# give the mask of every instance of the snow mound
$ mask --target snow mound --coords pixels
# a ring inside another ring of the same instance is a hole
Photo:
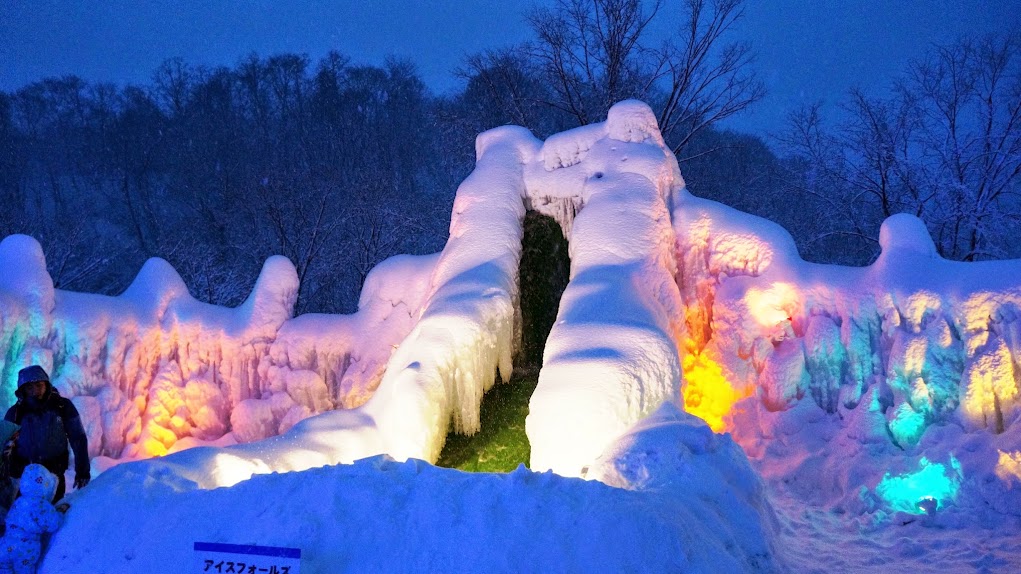
[[[160,258],[150,258],[143,265],[136,277],[122,295],[124,299],[133,302],[140,309],[151,310],[158,321],[162,319],[172,301],[179,298],[189,296],[188,288],[180,276],[167,261]]]
[[[4,270],[4,276],[0,284],[0,288],[20,297],[26,305],[36,310],[44,316],[52,312],[54,304],[54,291],[53,282],[46,269],[45,259],[41,246],[34,238],[24,235],[11,235],[0,241],[0,264]]]
[[[880,228],[879,242],[884,256],[889,257],[894,253],[901,254],[911,254],[934,259],[938,257],[936,247],[924,223],[918,218],[909,214],[901,213],[888,217],[882,224]]]
[[[611,139],[631,143],[643,143],[648,142],[658,146],[664,147],[665,143],[660,132],[656,116],[649,106],[643,102],[635,100],[626,100],[613,105],[608,112],[606,123],[606,133]]]
[[[685,516],[683,521],[705,530],[706,561],[715,560],[714,570],[736,572],[772,571],[776,567],[773,541],[779,525],[766,498],[763,486],[740,447],[727,435],[715,434],[702,420],[683,412],[675,402],[667,402],[615,441],[597,460],[586,476],[609,485],[636,491],[660,493],[674,497]]]

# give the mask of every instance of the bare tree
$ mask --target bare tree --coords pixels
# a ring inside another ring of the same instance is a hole
[[[1021,32],[999,37],[991,36],[974,41],[968,40],[936,49],[928,59],[912,67],[909,77],[900,88],[904,97],[917,105],[922,137],[920,155],[926,184],[939,191],[937,212],[931,222],[945,254],[966,260],[1018,254],[1008,248],[1014,243],[1012,231],[1021,219],[1020,193],[1021,175]]]
[[[546,104],[572,116],[581,125],[601,120],[608,108],[621,99],[644,96],[655,77],[657,64],[639,42],[660,7],[661,1],[657,0],[648,13],[643,10],[640,0],[557,0],[555,6],[535,8],[526,17],[536,36],[536,40],[530,47],[530,54],[539,64],[554,90]]]
[[[184,114],[189,101],[190,93],[194,86],[196,71],[180,58],[173,58],[163,62],[153,74],[152,87],[153,97],[168,116],[179,117]]]
[[[742,0],[685,0],[686,10],[678,31],[681,44],[667,41],[661,51],[661,70],[667,77],[666,99],[660,104],[659,119],[661,129],[676,153],[680,154],[696,135],[717,122],[744,110],[765,96],[765,87],[750,68],[754,58],[749,43],[725,42],[725,35],[743,15]]]
[[[472,124],[468,129],[472,138],[478,133],[492,127],[509,124],[527,126],[542,136],[547,136],[558,127],[549,125],[547,110],[553,100],[553,89],[543,80],[537,67],[527,54],[516,48],[497,49],[467,56],[461,67],[454,73],[466,81],[466,88],[457,98],[461,108],[459,117],[445,118],[449,121],[461,121]]]
[[[764,96],[764,87],[749,68],[753,56],[747,43],[725,43],[725,35],[742,16],[741,0],[685,0],[683,11],[679,14],[666,9],[662,0],[656,0],[646,7],[640,0],[558,0],[553,8],[535,8],[527,17],[537,38],[528,51],[553,90],[545,104],[573,117],[579,125],[601,120],[610,106],[623,99],[636,98],[648,101],[657,112],[662,133],[675,153],[680,155],[698,133],[717,122],[743,110]],[[656,44],[650,33],[653,23],[659,19],[672,21],[677,33]]]
[[[310,302],[322,303],[314,297],[322,282],[329,282],[341,258],[331,254],[339,246],[339,235],[345,216],[340,207],[339,198],[333,189],[311,187],[308,181],[290,174],[274,174],[267,177],[250,192],[248,205],[253,226],[267,226],[272,238],[266,250],[268,254],[283,254],[294,263],[299,278],[298,308],[305,311],[311,307]]]
[[[830,213],[839,218],[839,234],[876,237],[882,219],[896,213],[911,213],[925,220],[943,257],[966,260],[1021,255],[1011,238],[1021,216],[1021,43],[1017,34],[938,46],[922,61],[911,64],[905,77],[897,82],[892,97],[870,98],[859,90],[852,91],[844,108],[847,119],[831,130],[823,126],[817,105],[793,115],[784,144],[809,167],[807,185],[801,189],[818,202],[831,205]]]
[[[878,208],[856,184],[845,140],[830,131],[823,120],[820,104],[813,104],[788,115],[788,131],[778,138],[789,155],[786,159],[783,179],[786,189],[798,206],[796,211],[800,216],[790,230],[798,241],[802,256],[809,260],[847,264],[864,264],[873,259],[879,248],[875,235],[877,221],[883,220]],[[809,212],[816,217],[803,217]]]

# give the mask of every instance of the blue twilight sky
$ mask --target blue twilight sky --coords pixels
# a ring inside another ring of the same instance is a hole
[[[436,92],[456,90],[460,83],[451,73],[466,53],[518,43],[530,35],[521,13],[534,2],[426,0],[0,0],[0,90],[12,90],[45,76],[76,74],[86,79],[119,83],[147,83],[153,70],[166,58],[179,57],[192,64],[231,65],[253,50],[263,56],[284,52],[307,53],[314,61],[333,48],[351,57],[355,63],[378,64],[389,54],[414,60],[427,84]],[[756,66],[771,93],[756,110],[730,123],[735,128],[761,133],[780,128],[785,114],[801,104],[821,100],[833,104],[852,86],[879,90],[912,58],[918,58],[929,44],[951,41],[961,35],[1018,29],[1021,18],[1021,0],[746,0],[746,15],[733,37],[751,42],[758,55]]]

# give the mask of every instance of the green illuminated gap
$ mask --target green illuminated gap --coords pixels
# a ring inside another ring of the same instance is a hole
[[[529,465],[530,447],[525,432],[525,419],[527,415],[529,398],[537,386],[538,373],[532,373],[519,376],[515,374],[508,383],[498,383],[484,396],[481,408],[481,431],[470,437],[450,431],[436,465],[473,472],[511,472],[520,464]]]

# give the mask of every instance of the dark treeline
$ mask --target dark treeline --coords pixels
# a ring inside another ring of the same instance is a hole
[[[862,265],[875,257],[880,222],[889,214],[907,211],[924,218],[944,256],[960,259],[1019,256],[1018,246],[1009,239],[1016,228],[1021,154],[1021,79],[1016,37],[957,43],[912,66],[889,98],[875,100],[854,92],[841,124],[825,126],[816,107],[794,115],[781,143],[782,159],[759,137],[717,129],[720,121],[757,103],[765,93],[751,68],[750,46],[726,41],[729,28],[741,17],[741,0],[685,0],[683,12],[641,0],[560,0],[555,7],[526,14],[535,36],[526,45],[469,56],[459,72],[465,87],[457,94],[439,97],[429,93],[411,62],[391,60],[380,66],[357,65],[335,52],[315,62],[303,55],[249,56],[232,67],[206,69],[173,59],[159,66],[147,85],[122,87],[69,77],[44,79],[0,96],[0,234],[28,233],[41,241],[57,288],[113,294],[123,291],[148,256],[170,260],[198,299],[233,306],[246,297],[265,258],[278,253],[294,262],[301,280],[297,312],[351,312],[367,271],[392,254],[435,252],[445,243],[454,191],[474,165],[474,138],[481,131],[504,124],[524,125],[540,137],[604,118],[610,104],[629,97],[648,101],[693,193],[778,222],[794,235],[804,258]],[[670,18],[678,33],[668,43],[648,36],[646,29],[655,18]]]
[[[156,69],[151,85],[124,87],[90,83],[75,77],[46,79],[0,98],[0,145],[4,145],[0,185],[5,207],[0,233],[26,232],[41,240],[57,287],[106,293],[122,291],[147,257],[159,255],[172,263],[199,299],[234,305],[246,296],[265,257],[282,253],[296,265],[301,281],[299,308],[336,311],[353,309],[363,277],[374,264],[393,253],[434,251],[443,246],[452,192],[449,179],[462,176],[471,165],[449,174],[438,160],[440,140],[433,133],[435,105],[410,63],[390,62],[382,67],[354,66],[335,53],[314,64],[305,56],[287,54],[264,58],[251,56],[230,69],[196,69],[177,59]]]

